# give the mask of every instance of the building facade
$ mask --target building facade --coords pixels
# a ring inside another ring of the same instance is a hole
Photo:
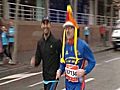
[[[70,4],[72,5],[73,10],[73,14],[76,19],[77,20],[79,24],[85,24],[94,25],[107,24],[108,26],[113,25],[114,25],[115,21],[119,18],[119,8],[116,4],[115,5],[113,0],[17,0],[0,0],[0,16],[5,18],[6,19],[15,19],[16,7],[16,5],[17,1],[19,2],[18,16],[17,14],[17,16],[19,20],[28,20],[41,21],[41,20],[44,15],[48,15],[50,18],[52,22],[63,23],[65,22],[66,10],[67,5]]]

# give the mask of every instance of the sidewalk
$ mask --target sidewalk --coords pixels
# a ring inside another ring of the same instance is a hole
[[[93,53],[97,53],[105,51],[112,49],[113,49],[113,47],[111,43],[109,42],[107,42],[107,46],[102,45],[102,43],[98,42],[96,44],[92,45],[90,45],[91,49],[92,49]]]

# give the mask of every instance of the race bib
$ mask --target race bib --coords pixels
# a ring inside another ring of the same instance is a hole
[[[79,68],[79,66],[78,65],[66,64],[65,71],[66,79],[68,79],[68,81],[74,82],[78,82],[77,71]]]

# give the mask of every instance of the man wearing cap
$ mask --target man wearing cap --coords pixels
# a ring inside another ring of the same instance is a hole
[[[60,60],[61,46],[61,41],[56,39],[55,39],[50,30],[51,25],[50,23],[50,19],[49,21],[48,17],[47,17],[43,18],[43,19],[41,23],[41,29],[43,30],[43,34],[42,38],[38,41],[37,46],[36,52],[35,55],[35,59],[32,59],[31,61],[31,65],[36,66],[38,66],[40,63],[42,59],[43,73],[43,78],[45,83],[44,84],[44,90],[54,90],[54,89],[56,85],[55,86],[56,76],[56,72],[59,67]]]
[[[60,66],[58,70],[57,71],[56,76],[56,80],[58,77],[59,79],[61,75],[65,72],[65,86],[66,90],[84,90],[84,76],[91,72],[94,67],[96,62],[92,52],[89,47],[87,43],[81,39],[79,38],[77,38],[77,26],[78,28],[77,24],[74,19],[70,16],[69,12],[67,12],[68,14],[68,18],[64,25],[63,26],[64,30],[63,34],[63,38],[62,53],[60,64]],[[87,64],[85,67],[85,62],[87,62]],[[69,8],[66,9],[70,11],[72,10],[69,10]]]

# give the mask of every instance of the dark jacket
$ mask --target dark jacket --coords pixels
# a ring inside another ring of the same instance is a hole
[[[40,63],[42,59],[43,63],[42,62],[43,69],[43,79],[46,80],[55,80],[56,74],[57,69],[59,68],[60,59],[61,47],[62,49],[61,41],[54,38],[52,34],[51,33],[47,40],[45,40],[42,36],[41,40],[38,41],[37,48],[35,56],[35,62],[36,60],[35,65],[36,66],[38,66]]]

